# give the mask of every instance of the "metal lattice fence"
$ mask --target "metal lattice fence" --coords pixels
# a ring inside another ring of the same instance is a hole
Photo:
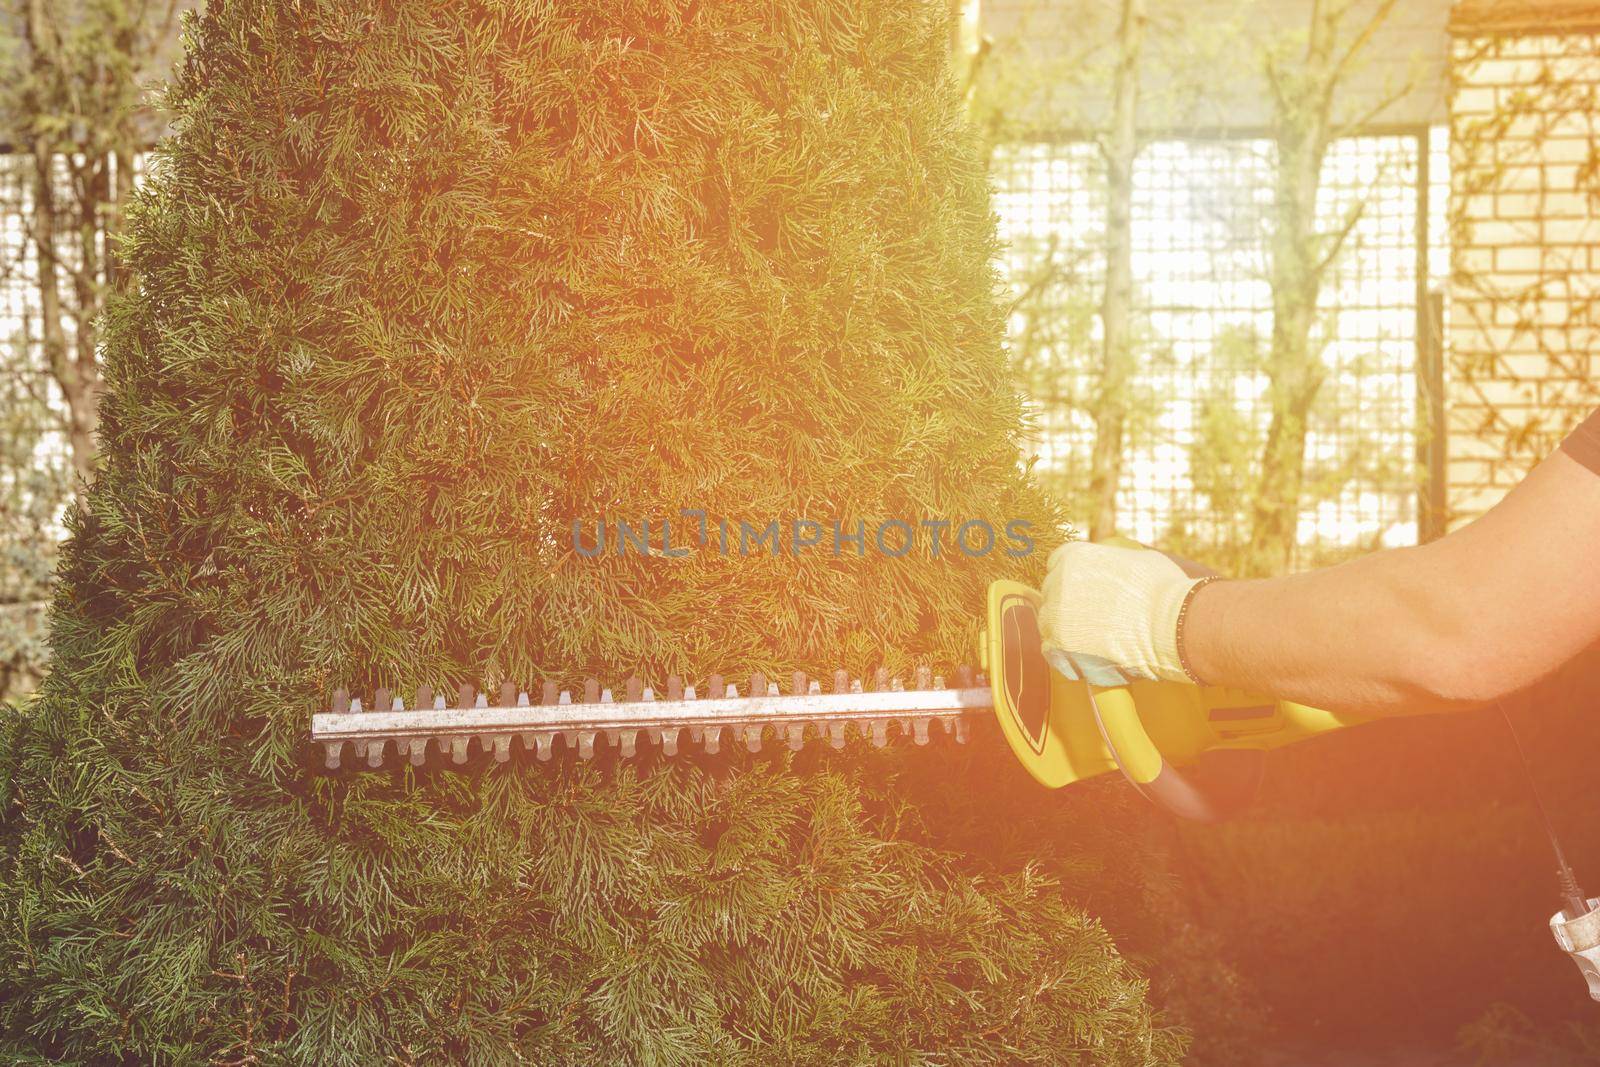
[[[1248,537],[1252,469],[1268,422],[1264,363],[1273,325],[1268,255],[1276,154],[1270,139],[1164,139],[1144,145],[1135,168],[1132,224],[1137,372],[1128,399],[1133,413],[1117,502],[1119,527],[1134,537],[1202,552],[1242,544]],[[1419,532],[1420,453],[1427,433],[1419,413],[1419,387],[1433,364],[1419,357],[1419,341],[1427,341],[1428,290],[1445,269],[1443,209],[1447,149],[1442,130],[1341,138],[1327,153],[1318,208],[1324,229],[1354,223],[1324,286],[1315,339],[1328,370],[1308,431],[1305,492],[1298,524],[1300,560],[1322,559],[1357,548],[1415,542]],[[998,212],[1008,248],[1004,269],[1015,295],[1011,341],[1034,412],[1038,471],[1062,498],[1085,515],[1099,354],[1098,302],[1103,268],[1105,195],[1098,147],[1083,140],[1002,145],[994,160]]]

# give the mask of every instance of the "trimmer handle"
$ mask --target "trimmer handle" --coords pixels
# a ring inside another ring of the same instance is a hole
[[[1202,821],[1217,821],[1250,806],[1257,794],[1264,773],[1265,752],[1259,749],[1214,749],[1201,754],[1193,769],[1185,772],[1169,764],[1148,734],[1138,714],[1133,694],[1126,686],[1098,690],[1085,679],[1084,684],[1101,737],[1126,779],[1146,797],[1177,816]],[[1190,577],[1207,577],[1217,574],[1210,567],[1164,552]],[[1128,538],[1112,535],[1103,542],[1117,547],[1153,550]]]

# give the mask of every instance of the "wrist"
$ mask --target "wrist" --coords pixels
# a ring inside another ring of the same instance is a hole
[[[1213,581],[1214,577],[1192,578],[1185,576],[1164,585],[1153,598],[1153,645],[1150,658],[1157,676],[1165,680],[1201,684],[1188,659],[1185,638],[1187,616],[1193,599],[1201,588]]]
[[[1190,635],[1194,606],[1203,589],[1221,579],[1221,575],[1209,575],[1196,580],[1188,589],[1179,608],[1174,627],[1174,636],[1176,657],[1186,680],[1196,685],[1206,684],[1195,663],[1195,658],[1191,649]]]

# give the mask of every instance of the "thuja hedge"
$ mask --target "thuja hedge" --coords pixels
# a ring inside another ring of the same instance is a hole
[[[1017,464],[1022,413],[1007,371],[987,185],[949,70],[947,5],[903,0],[504,3],[215,1],[194,19],[170,101],[176,124],[135,203],[125,254],[134,280],[106,322],[105,469],[72,522],[52,615],[53,670],[37,702],[7,720],[0,931],[0,1042],[13,1058],[85,1062],[534,1063],[1164,1062],[1180,1041],[1154,1022],[1144,982],[1060,881],[1074,846],[1048,805],[985,816],[988,780],[1013,771],[1004,753],[952,756],[949,749],[581,764],[574,760],[338,776],[319,773],[305,734],[333,689],[643,675],[940,668],[968,661],[983,590],[993,576],[1036,573],[1063,523]],[[578,554],[571,523],[679,516],[684,509],[731,521],[1022,521],[1038,541],[1034,556],[994,552]],[[907,771],[963,805],[962,848],[919,819]]]

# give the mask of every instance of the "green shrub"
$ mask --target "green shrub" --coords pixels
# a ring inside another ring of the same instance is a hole
[[[953,829],[912,827],[907,798],[932,785],[980,798],[1003,753],[945,761],[947,750],[826,755],[684,760],[670,767],[554,764],[322,777],[305,741],[310,716],[341,682],[359,689],[678,674],[954,665],[967,657],[987,580],[1037,567],[1062,525],[1016,464],[1021,408],[1008,381],[986,184],[948,72],[946,5],[929,1],[439,4],[431,0],[213,3],[189,24],[190,49],[170,101],[177,125],[133,211],[127,256],[136,281],[106,323],[105,471],[72,524],[52,616],[53,672],[6,753],[0,926],[0,1032],[10,1055],[96,1062],[1170,1063],[1182,1042],[1153,1023],[1144,984],[1062,876],[1073,831],[1053,840],[1048,804],[967,827],[966,842],[1016,835],[1031,846],[961,849]],[[1028,519],[1041,546],[1034,558],[786,555],[585,558],[571,549],[571,521],[673,519],[682,507],[736,520]]]

